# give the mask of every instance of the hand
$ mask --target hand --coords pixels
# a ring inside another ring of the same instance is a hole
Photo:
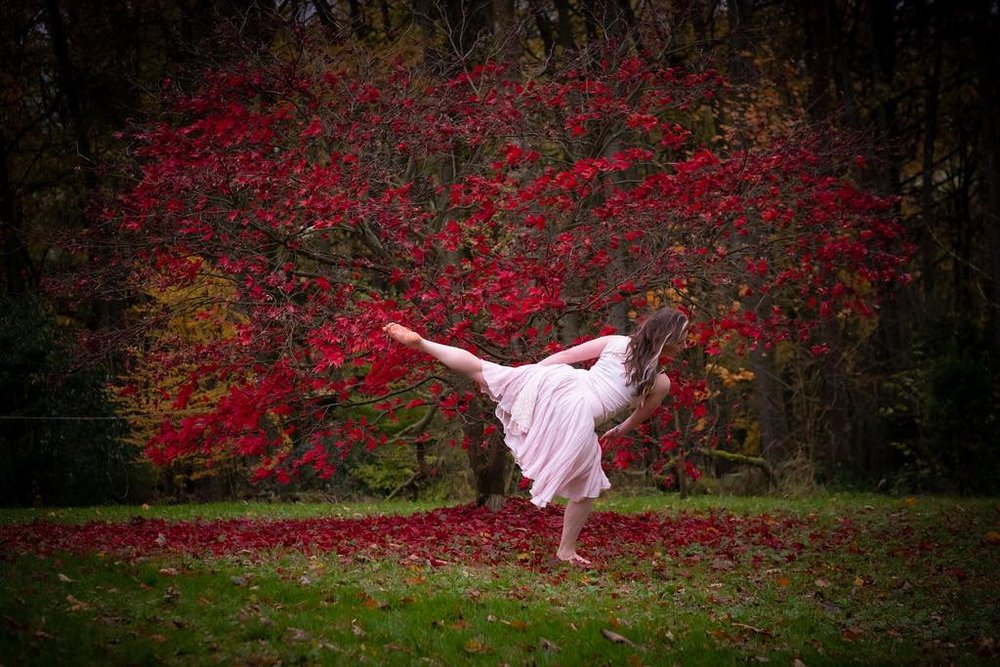
[[[600,440],[606,440],[610,438],[615,438],[620,437],[624,435],[624,431],[621,424],[620,424],[613,427],[607,431],[601,436]]]

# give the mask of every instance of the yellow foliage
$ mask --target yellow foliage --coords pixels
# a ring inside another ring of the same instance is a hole
[[[719,365],[710,365],[705,368],[707,372],[713,373],[719,377],[722,382],[724,387],[730,388],[741,382],[748,382],[753,380],[755,376],[754,372],[745,368],[740,368],[734,371]]]
[[[198,368],[196,360],[176,360],[174,353],[191,345],[204,345],[226,340],[236,335],[236,325],[245,318],[232,307],[236,299],[236,292],[231,282],[212,274],[209,266],[204,264],[192,284],[181,286],[151,287],[146,290],[146,302],[133,307],[131,315],[138,318],[163,314],[162,325],[148,332],[142,346],[132,349],[131,369],[124,383],[131,391],[119,393],[116,399],[129,419],[131,428],[130,443],[143,448],[155,434],[164,420],[174,421],[198,411],[198,406],[213,403],[230,389],[224,384],[202,384],[184,409],[175,406],[177,392]],[[193,461],[197,476],[216,475],[219,467],[206,468]]]

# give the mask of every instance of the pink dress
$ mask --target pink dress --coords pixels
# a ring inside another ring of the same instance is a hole
[[[532,502],[542,508],[557,495],[573,500],[598,497],[602,490],[610,488],[610,483],[601,466],[601,451],[595,427],[631,404],[633,393],[626,383],[624,363],[629,337],[613,336],[594,365],[588,371],[563,364],[509,367],[483,361],[484,389],[497,404],[496,413],[504,428],[505,441],[525,476],[533,481],[531,489]]]

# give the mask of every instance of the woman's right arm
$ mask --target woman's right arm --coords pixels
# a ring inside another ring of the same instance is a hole
[[[610,429],[602,435],[601,439],[624,435],[637,427],[648,419],[660,405],[665,397],[669,394],[671,384],[668,375],[661,373],[656,376],[652,387],[649,392],[644,398],[643,403],[620,424]]]

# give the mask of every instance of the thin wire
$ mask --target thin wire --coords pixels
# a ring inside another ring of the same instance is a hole
[[[32,421],[93,421],[116,420],[123,420],[127,418],[123,416],[38,416],[16,415],[0,415],[0,420],[7,420],[11,421],[15,420]]]

